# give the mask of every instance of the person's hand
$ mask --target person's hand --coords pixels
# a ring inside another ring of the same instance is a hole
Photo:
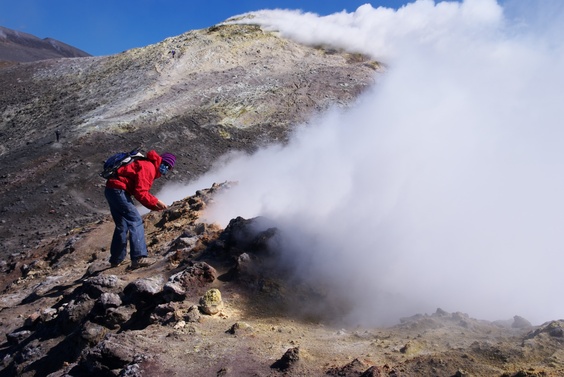
[[[156,209],[159,211],[163,210],[167,208],[167,205],[163,202],[160,200],[159,199],[156,205]]]

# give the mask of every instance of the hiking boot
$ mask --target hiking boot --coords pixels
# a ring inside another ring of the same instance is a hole
[[[127,263],[125,262],[127,261],[123,260],[119,262],[111,262],[111,267],[114,268],[118,267]]]
[[[131,269],[135,269],[145,267],[147,267],[155,263],[156,261],[155,259],[147,257],[141,257],[132,261],[131,268]]]

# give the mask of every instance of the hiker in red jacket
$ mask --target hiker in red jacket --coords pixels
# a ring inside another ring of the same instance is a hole
[[[170,153],[159,155],[156,151],[152,150],[147,153],[146,159],[140,159],[119,168],[114,176],[107,180],[105,191],[105,196],[109,204],[112,217],[115,223],[115,227],[110,250],[110,262],[113,268],[123,264],[127,254],[127,241],[129,236],[130,245],[131,269],[149,266],[156,261],[148,257],[143,221],[133,202],[132,197],[148,209],[158,211],[166,209],[167,205],[149,192],[155,179],[161,177],[174,167],[176,157]]]

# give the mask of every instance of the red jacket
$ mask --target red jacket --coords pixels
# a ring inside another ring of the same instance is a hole
[[[115,176],[107,180],[106,187],[111,188],[124,190],[128,193],[133,196],[145,207],[152,210],[157,210],[156,206],[158,199],[149,192],[150,189],[155,179],[161,176],[159,169],[162,159],[156,151],[152,150],[147,153],[146,159],[135,161],[118,169]]]

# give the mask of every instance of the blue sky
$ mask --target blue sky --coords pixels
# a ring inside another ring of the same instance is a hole
[[[93,55],[105,55],[118,53],[131,48],[140,47],[159,42],[168,37],[175,36],[190,30],[209,27],[235,15],[262,9],[300,9],[304,11],[325,15],[346,10],[350,13],[363,4],[370,3],[373,7],[384,6],[396,9],[415,0],[321,0],[309,1],[287,0],[216,0],[196,1],[174,0],[0,0],[0,26],[28,33],[41,38],[50,37],[78,48]]]

